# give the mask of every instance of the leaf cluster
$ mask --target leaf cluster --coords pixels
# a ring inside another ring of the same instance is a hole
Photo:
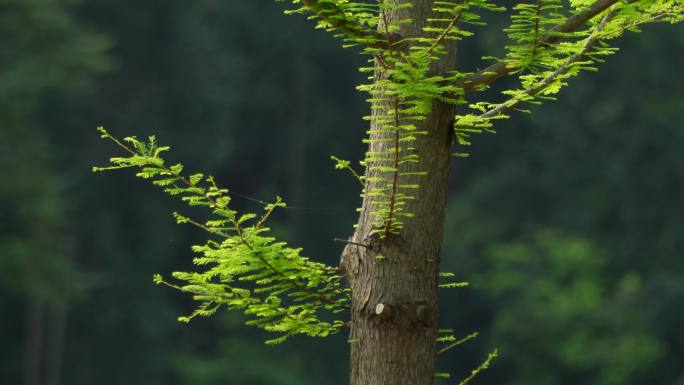
[[[218,186],[213,178],[200,173],[185,175],[182,164],[167,165],[161,154],[171,149],[166,146],[159,146],[153,136],[146,143],[132,136],[119,141],[100,126],[103,138],[111,140],[127,152],[128,156],[110,158],[111,166],[95,167],[93,171],[100,171],[134,167],[138,169],[137,176],[150,181],[170,195],[178,197],[190,206],[207,207],[211,212],[212,218],[201,223],[183,215],[174,213],[177,223],[194,225],[204,230],[213,237],[205,243],[191,248],[198,255],[193,260],[199,271],[172,273],[173,283],[156,274],[153,281],[191,294],[200,304],[189,316],[179,317],[179,321],[186,322],[197,316],[210,316],[223,307],[229,310],[240,310],[251,318],[246,323],[281,335],[266,342],[278,343],[295,334],[323,337],[339,331],[343,325],[341,320],[327,321],[322,313],[335,314],[344,311],[348,300],[347,289],[342,287],[341,280],[335,269],[301,256],[301,248],[293,248],[269,235],[268,219],[277,208],[286,206],[280,198],[265,206],[262,214],[248,213],[240,214],[231,208],[229,191]]]

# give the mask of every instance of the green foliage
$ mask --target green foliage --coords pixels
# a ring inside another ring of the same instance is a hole
[[[468,105],[468,109],[453,118],[457,144],[470,145],[471,134],[494,131],[495,120],[508,118],[511,110],[553,98],[571,78],[585,71],[591,71],[616,49],[607,45],[610,40],[648,23],[681,21],[684,7],[681,1],[618,1],[582,23],[571,25],[595,3],[587,1],[571,1],[569,7],[558,0],[540,0],[514,5],[510,26],[504,30],[511,42],[506,48],[506,54],[491,66],[479,72],[455,71],[435,74],[434,68],[447,52],[447,44],[471,37],[474,32],[462,26],[483,26],[482,11],[503,11],[502,7],[485,0],[437,1],[429,20],[389,19],[388,14],[400,14],[410,4],[396,1],[358,2],[343,0],[294,0],[295,9],[289,12],[305,14],[316,20],[319,28],[331,31],[343,39],[345,46],[357,46],[371,63],[360,70],[369,74],[370,83],[359,86],[358,90],[369,93],[372,112],[366,118],[372,125],[366,144],[381,144],[382,151],[369,151],[362,162],[367,172],[362,177],[351,168],[351,162],[335,158],[336,168],[351,171],[364,185],[363,195],[371,201],[374,231],[384,236],[401,232],[404,219],[414,215],[406,208],[420,185],[413,182],[415,176],[425,175],[414,145],[431,128],[422,126],[436,101],[456,106]],[[213,268],[203,273],[175,273],[174,277],[186,283],[182,287],[156,276],[154,281],[192,293],[202,304],[190,317],[212,315],[221,305],[242,310],[255,318],[249,323],[284,334],[277,342],[294,333],[323,336],[340,329],[342,321],[324,322],[316,313],[321,310],[337,312],[344,308],[345,294],[333,269],[309,261],[299,256],[299,250],[290,248],[263,234],[268,230],[262,225],[280,201],[266,207],[266,213],[239,215],[228,208],[229,194],[201,174],[181,177],[182,165],[166,166],[159,156],[166,148],[128,138],[134,148],[129,158],[113,158],[111,168],[141,166],[140,177],[151,178],[169,194],[179,196],[191,206],[208,206],[217,217],[203,224],[177,214],[178,223],[191,223],[222,239],[193,248],[203,256],[195,259],[196,264],[210,264]],[[520,86],[502,91],[505,101],[499,102],[466,95],[470,91],[486,89],[491,82],[505,75],[516,76]],[[401,31],[410,23],[424,25],[421,36],[402,36]],[[487,368],[495,352],[473,374]],[[444,283],[442,287],[461,287],[463,283]],[[243,280],[256,286],[239,286]]]
[[[363,187],[364,181],[364,177],[358,174],[351,165],[351,161],[341,159],[335,156],[331,156],[331,160],[335,161],[335,169],[342,170],[346,170],[349,172],[354,176],[356,180],[360,182]]]
[[[448,272],[440,272],[439,275],[440,281],[438,285],[441,288],[461,288],[469,286],[469,282],[461,282],[455,281],[457,282],[451,281],[449,282],[445,280],[453,279],[455,274]]]
[[[455,129],[459,144],[470,145],[469,137],[472,133],[493,132],[494,119],[508,119],[510,110],[517,109],[523,104],[540,104],[545,100],[554,100],[557,93],[568,84],[568,80],[583,71],[596,71],[603,58],[614,53],[618,50],[609,46],[608,41],[622,35],[624,31],[635,31],[640,25],[658,22],[679,23],[684,15],[684,4],[680,1],[642,1],[618,2],[595,19],[591,19],[580,29],[559,28],[567,24],[594,2],[574,1],[569,16],[559,0],[538,0],[534,3],[523,3],[515,6],[510,25],[506,30],[509,38],[515,43],[506,47],[508,52],[504,59],[497,60],[499,64],[504,64],[508,73],[517,74],[520,84],[520,88],[501,91],[507,100],[497,103],[482,101],[471,104],[470,108],[477,112],[456,117]]]
[[[381,63],[382,75],[369,77],[370,83],[357,88],[370,94],[369,101],[373,107],[372,114],[364,117],[372,123],[365,143],[384,142],[383,151],[368,151],[363,163],[366,167],[367,179],[364,194],[370,198],[376,232],[386,235],[390,233],[399,233],[403,226],[403,218],[413,217],[413,213],[406,210],[407,203],[415,198],[414,192],[419,188],[418,183],[403,181],[412,177],[426,175],[425,171],[411,167],[420,162],[414,144],[418,137],[427,134],[426,128],[418,128],[430,112],[435,100],[457,105],[465,103],[461,89],[453,85],[460,77],[460,73],[438,74],[431,73],[434,66],[446,53],[446,44],[470,36],[471,32],[460,28],[459,23],[480,25],[479,17],[472,9],[500,10],[486,1],[458,2],[454,1],[436,2],[433,17],[427,20],[421,36],[404,38],[400,41],[394,41],[393,37],[403,24],[412,23],[411,19],[390,21],[386,15],[408,5],[385,1],[378,6],[377,16],[384,33],[386,49],[368,48],[363,52],[371,57],[370,66],[360,70],[369,73],[375,72],[375,63]],[[398,45],[409,45],[409,50],[394,48]]]
[[[6,0],[1,3],[0,22],[0,33],[3,37],[3,46],[0,53],[4,58],[0,67],[0,98],[7,100],[18,100],[29,104],[16,109],[23,111],[30,107],[37,93],[49,87],[55,87],[66,84],[65,90],[72,92],[89,84],[93,74],[104,72],[112,68],[112,62],[107,53],[112,44],[111,40],[103,34],[90,31],[74,17],[72,9],[77,2],[70,0],[57,0],[48,2],[41,0]],[[2,115],[13,113],[4,110],[12,104],[2,104]]]
[[[380,63],[384,72],[381,77],[369,76],[370,83],[359,86],[359,90],[370,94],[369,102],[375,106],[372,114],[364,117],[373,124],[365,143],[386,142],[383,151],[368,151],[362,163],[366,168],[364,195],[370,199],[372,203],[375,232],[385,235],[400,232],[403,225],[402,218],[413,217],[405,208],[408,201],[415,199],[414,191],[418,188],[418,184],[403,182],[408,177],[424,175],[425,171],[409,171],[404,169],[419,162],[413,144],[419,136],[427,134],[417,126],[430,113],[433,101],[438,100],[452,104],[464,104],[461,89],[452,85],[462,74],[431,74],[431,67],[446,54],[445,45],[451,41],[459,40],[473,33],[459,27],[458,22],[471,25],[482,25],[481,19],[474,9],[497,11],[503,9],[484,0],[470,1],[441,1],[435,3],[434,14],[423,29],[424,35],[409,38],[398,35],[402,25],[411,23],[411,20],[389,20],[388,15],[411,5],[392,1],[381,1],[374,3],[343,1],[293,1],[294,4],[304,4],[292,13],[307,13],[318,20],[318,27],[334,31],[343,38],[347,46],[362,46],[362,54],[370,56],[369,66],[361,68],[362,72],[371,73],[375,72],[375,63]],[[410,47],[408,51],[404,49],[406,45]],[[380,23],[380,32],[376,31]]]
[[[507,46],[508,54],[506,61],[508,67],[514,68],[515,72],[528,70],[534,72],[540,69],[556,68],[553,45],[549,46],[541,43],[540,39],[548,33],[550,29],[563,22],[565,18],[561,12],[563,7],[560,0],[536,0],[536,2],[516,4],[513,8],[514,12],[511,17],[511,25],[504,30],[508,36],[515,44]]]
[[[487,369],[488,369],[491,363],[494,359],[498,357],[498,350],[495,350],[488,354],[488,355],[485,359],[477,368],[473,369],[469,375],[463,380],[458,385],[466,385],[482,372]]]
[[[583,239],[543,229],[524,239],[492,245],[486,250],[486,256],[492,267],[483,273],[478,282],[488,298],[502,300],[507,305],[500,309],[493,328],[494,339],[505,342],[503,349],[507,360],[514,360],[517,373],[514,384],[526,383],[524,378],[532,373],[544,373],[543,378],[539,378],[539,384],[563,383],[561,377],[566,371],[592,373],[593,383],[601,385],[618,385],[638,376],[662,356],[661,346],[638,322],[639,314],[625,319],[626,310],[637,302],[644,286],[638,274],[627,273],[613,284],[607,284],[599,278],[604,268],[600,250]],[[545,368],[539,367],[540,363],[523,357],[545,356]],[[527,325],[536,325],[533,329]]]
[[[202,223],[174,212],[178,224],[188,223],[203,229],[215,239],[191,248],[199,256],[193,259],[195,264],[206,269],[198,272],[175,272],[171,275],[182,284],[171,283],[158,274],[153,277],[155,282],[192,294],[200,304],[189,316],[179,317],[179,321],[186,322],[197,316],[211,316],[222,307],[232,310],[240,310],[252,318],[246,323],[281,335],[266,342],[278,343],[295,334],[322,337],[338,332],[343,325],[342,321],[326,321],[321,318],[321,312],[338,313],[345,309],[347,301],[346,289],[342,288],[335,269],[310,260],[300,255],[301,249],[292,248],[268,235],[269,229],[265,224],[276,208],[286,207],[280,198],[265,206],[262,214],[247,213],[240,214],[231,208],[229,191],[217,186],[213,178],[199,173],[185,175],[182,164],[167,165],[161,154],[171,148],[158,145],[154,136],[143,142],[134,137],[128,137],[121,141],[100,127],[102,138],[109,139],[128,153],[127,157],[110,158],[111,166],[94,167],[93,172],[134,167],[139,169],[137,176],[149,180],[170,195],[178,197],[190,206],[207,207],[214,217]]]
[[[455,347],[459,346],[468,341],[478,337],[479,334],[476,332],[470,334],[464,337],[459,339],[453,335],[453,329],[441,329],[437,332],[440,334],[437,339],[437,343],[443,343],[446,345],[438,350],[438,354],[444,353]]]
[[[224,311],[189,328],[174,321],[188,298],[149,284],[149,275],[186,265],[189,239],[199,235],[158,216],[169,206],[144,184],[128,183],[126,175],[94,177],[85,171],[104,156],[91,131],[93,120],[119,127],[156,127],[158,136],[175,145],[173,156],[232,181],[234,176],[245,176],[239,189],[269,197],[276,191],[287,195],[287,203],[352,208],[358,198],[347,175],[327,184],[328,162],[289,163],[282,169],[292,142],[304,143],[308,159],[324,160],[329,153],[352,154],[361,146],[348,136],[364,111],[358,97],[346,93],[356,78],[346,65],[354,61],[354,49],[340,51],[322,31],[310,33],[306,20],[286,18],[268,1],[137,2],[115,1],[2,1],[0,87],[3,91],[0,136],[0,207],[0,309],[12,309],[0,320],[3,332],[0,373],[3,383],[22,384],[27,302],[36,296],[69,301],[62,382],[69,385],[130,383],[215,385],[219,383],[276,385],[344,383],[344,332],[324,342],[305,339],[273,349],[259,345],[263,333],[243,326],[244,316]],[[683,65],[681,26],[658,25],[620,39],[620,54],[601,66],[600,74],[584,74],[563,91],[561,102],[535,110],[534,116],[513,114],[509,121],[496,121],[498,139],[478,141],[472,158],[458,162],[457,183],[452,186],[447,214],[450,220],[479,205],[486,209],[446,230],[442,264],[478,286],[469,264],[488,264],[481,251],[506,237],[492,231],[506,223],[508,238],[524,238],[521,223],[532,219],[539,226],[569,228],[602,249],[603,269],[591,279],[609,288],[630,268],[644,281],[640,302],[585,320],[563,323],[566,328],[595,330],[597,322],[612,332],[629,334],[638,325],[666,351],[654,363],[651,354],[638,355],[629,363],[644,370],[624,381],[623,385],[673,385],[680,376],[684,344],[684,299],[682,219],[682,182],[684,134],[680,123],[684,78],[675,75]],[[501,346],[510,335],[498,333],[492,341],[489,326],[510,303],[506,295],[482,297],[479,290],[457,291],[457,307],[445,297],[439,319],[461,331],[479,330],[484,341],[502,347],[495,370],[472,382],[479,385],[517,382],[554,384],[595,384],[597,372],[562,363],[572,354],[548,362],[542,345],[565,342],[539,323],[519,330],[536,349]],[[305,255],[334,257],[340,247],[329,239],[346,231],[344,223],[352,221],[353,210],[338,213],[292,210],[269,221],[269,227],[283,231],[309,250]],[[463,45],[457,61],[464,71],[480,67],[475,52],[490,53],[503,46],[501,29],[487,27]],[[441,369],[457,376],[469,373],[471,361],[485,356],[476,343],[443,354]],[[82,44],[84,35],[109,35],[116,48],[107,56]],[[114,58],[114,67],[106,76],[95,76],[89,63]],[[53,327],[57,323],[46,308],[44,320]],[[296,184],[305,188],[304,195],[287,190]],[[306,120],[290,115],[303,107]],[[302,75],[310,80],[298,92]],[[291,177],[296,171],[306,174],[303,180]],[[583,8],[594,1],[573,1]],[[633,327],[622,327],[622,320],[631,320]]]
[[[0,279],[9,291],[25,294],[28,300],[43,303],[63,303],[87,287],[85,275],[69,255],[71,218],[64,206],[69,200],[63,192],[66,178],[60,174],[61,166],[56,163],[60,153],[53,143],[53,127],[41,121],[39,111],[47,109],[42,104],[48,97],[52,100],[71,97],[78,92],[87,90],[96,76],[112,68],[110,53],[111,39],[104,34],[89,30],[72,12],[78,1],[9,0],[0,2],[0,35],[2,39],[0,67],[0,174],[4,175],[0,187],[0,202],[12,202],[0,208],[0,275]]]
[[[478,337],[479,333],[475,332],[459,339],[453,333],[453,329],[440,329],[438,332],[437,342],[446,345],[437,349],[437,354],[441,354],[446,352],[465,343]],[[469,375],[462,380],[458,385],[466,385],[481,373],[488,368],[493,360],[498,357],[498,350],[495,350],[488,354],[487,358],[477,367],[471,371]],[[436,372],[435,377],[450,379],[452,374],[446,372]]]

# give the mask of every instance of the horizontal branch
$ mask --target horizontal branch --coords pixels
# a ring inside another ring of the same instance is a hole
[[[619,1],[621,0],[597,0],[585,10],[568,18],[565,22],[554,27],[548,31],[550,33],[540,37],[537,41],[537,45],[551,44],[556,42],[562,37],[557,34],[572,32]],[[496,80],[511,73],[513,69],[507,68],[505,59],[501,61],[491,65],[456,82],[456,86],[468,92],[490,84]]]
[[[338,242],[349,244],[366,248],[370,248],[370,245],[365,244],[339,238],[334,238],[333,241]]]

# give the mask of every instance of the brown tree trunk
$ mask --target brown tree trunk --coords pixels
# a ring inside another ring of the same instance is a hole
[[[399,234],[386,236],[372,235],[372,202],[366,196],[356,230],[342,257],[342,267],[346,272],[352,291],[351,322],[351,362],[350,385],[428,385],[433,383],[435,369],[437,318],[437,283],[447,189],[447,178],[452,142],[451,125],[454,114],[453,107],[435,101],[432,112],[422,124],[428,135],[419,136],[413,144],[420,159],[420,163],[403,166],[402,171],[426,171],[426,176],[402,177],[401,183],[420,185],[414,200],[408,202],[405,211],[413,213],[414,217],[404,219],[404,227]],[[401,27],[401,36],[415,36],[422,33],[423,22],[430,16],[433,0],[403,0],[412,2],[413,7],[386,16],[390,20],[410,18],[414,22]],[[436,64],[433,71],[442,73],[455,67],[456,48],[451,46],[445,58]],[[369,151],[382,152],[395,145],[387,141],[371,141]],[[371,123],[371,138],[389,134],[380,132],[376,123]],[[382,67],[376,64],[376,77],[383,76]],[[367,170],[366,177],[373,177],[372,173]],[[374,107],[391,108],[384,105]]]

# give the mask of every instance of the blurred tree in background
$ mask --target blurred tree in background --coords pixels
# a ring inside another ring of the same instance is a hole
[[[108,38],[99,32],[94,32],[79,23],[65,2],[30,1],[4,1],[0,3],[0,123],[0,172],[3,180],[0,184],[0,253],[0,288],[9,296],[3,296],[3,332],[7,333],[2,349],[3,373],[12,374],[5,383],[19,383],[23,369],[25,384],[57,384],[60,373],[68,307],[73,298],[80,293],[86,283],[82,268],[72,257],[78,242],[70,228],[79,225],[69,214],[70,203],[64,192],[72,182],[57,163],[61,151],[74,151],[55,145],[53,138],[61,128],[47,126],[41,119],[54,99],[71,99],[92,88],[94,76],[112,68],[106,51],[111,47]]]
[[[192,305],[150,283],[152,274],[191,265],[188,247],[199,235],[177,227],[169,215],[170,200],[160,199],[155,190],[123,176],[93,176],[89,170],[106,152],[93,129],[100,123],[121,134],[159,133],[181,159],[193,159],[193,168],[211,170],[219,180],[230,181],[237,193],[261,199],[281,191],[290,204],[310,208],[280,214],[278,231],[291,242],[335,262],[341,248],[331,240],[350,231],[358,201],[355,182],[337,174],[327,160],[330,154],[359,159],[363,148],[348,131],[365,132],[363,98],[351,91],[363,79],[353,71],[359,59],[352,50],[341,50],[326,33],[311,34],[307,21],[282,17],[280,6],[269,1],[231,2],[226,1],[0,0],[0,257],[0,384],[293,384],[344,383],[347,369],[343,337],[327,341],[296,339],[276,349],[263,346],[264,335],[244,328],[235,313],[199,321],[191,329],[174,321]],[[488,342],[465,347],[438,366],[456,375],[466,373],[489,346],[499,346],[502,357],[480,384],[628,384],[681,385],[684,381],[684,262],[680,250],[684,249],[684,130],[682,126],[684,78],[675,75],[683,65],[684,30],[665,26],[623,40],[621,53],[596,75],[585,75],[561,95],[560,102],[535,111],[534,120],[521,117],[503,123],[496,138],[481,137],[471,158],[455,160],[443,260],[446,269],[472,282],[472,288],[446,298],[441,323],[464,333],[478,329]],[[464,65],[500,42],[503,36],[483,36],[460,54]]]

